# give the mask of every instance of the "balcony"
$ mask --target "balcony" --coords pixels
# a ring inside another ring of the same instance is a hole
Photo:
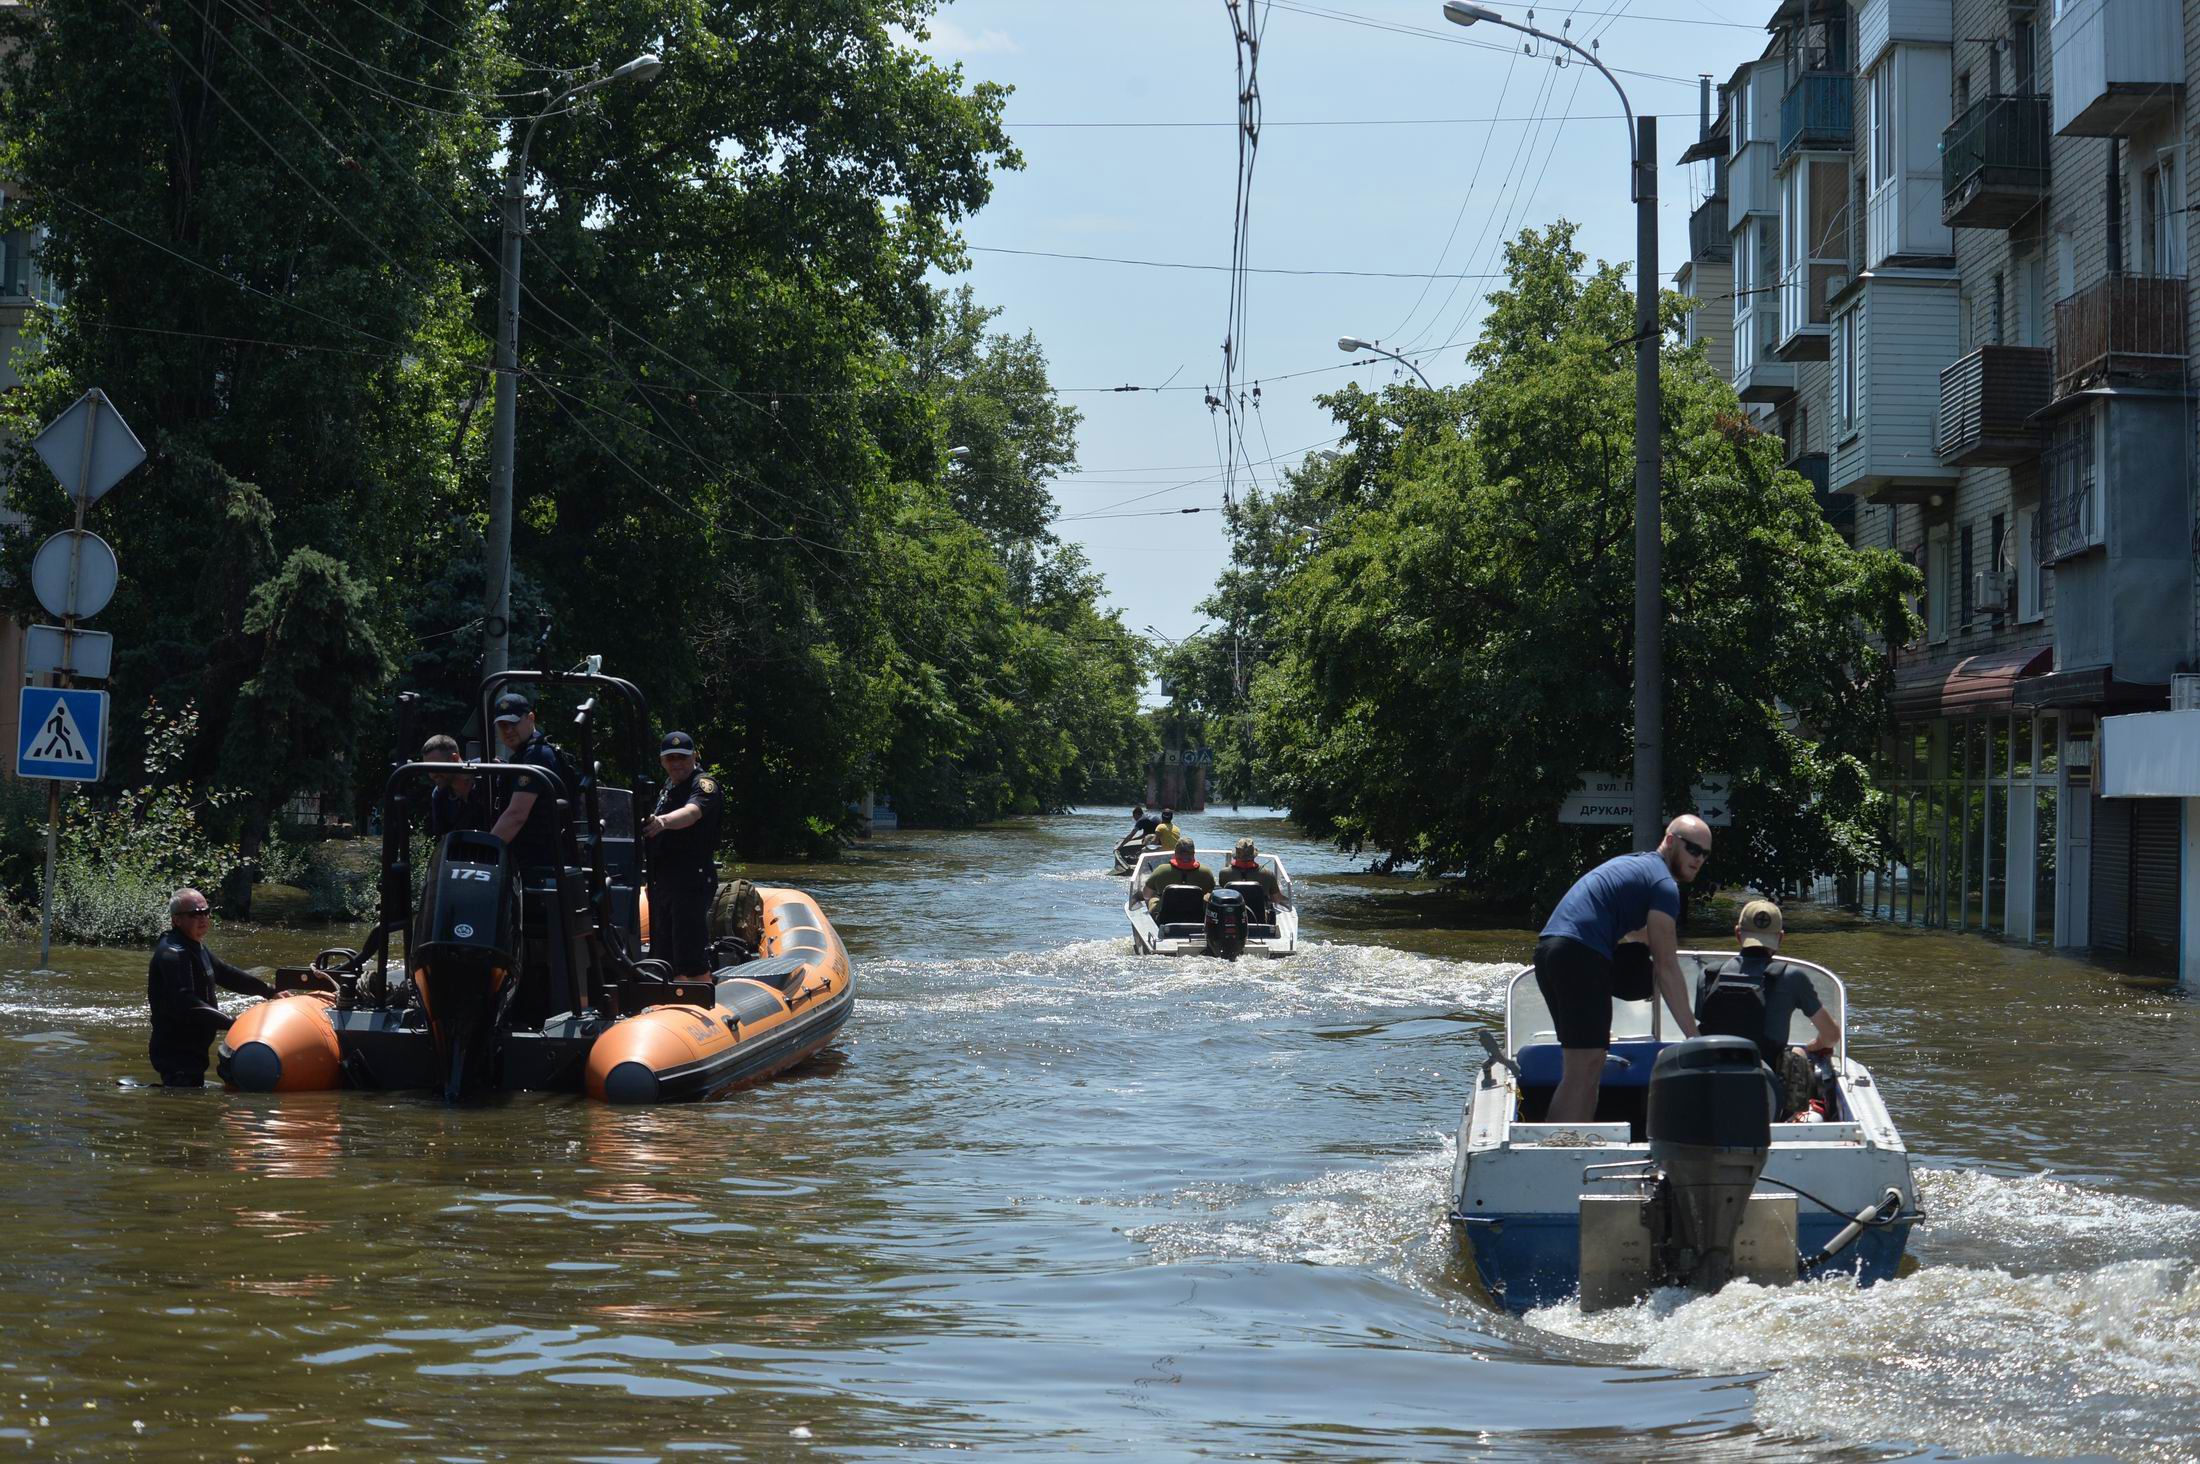
[[[2043,347],[1984,346],[1943,369],[1940,374],[1940,405],[1936,446],[1941,462],[1952,466],[2005,465],[2031,460],[2041,453],[2042,435],[2027,419],[2050,403],[2053,374],[2052,353]]]
[[[1747,403],[1776,404],[1793,396],[1797,388],[1797,368],[1774,357],[1770,351],[1776,328],[1775,312],[1769,304],[1759,304],[1735,314],[1732,343],[1733,384],[1740,399]]]
[[[2148,276],[2112,275],[2054,305],[2056,336],[2054,394],[2058,399],[2113,379],[2178,376],[2186,365],[2187,280],[2181,276]]]
[[[1975,103],[1943,134],[1943,222],[1954,227],[2006,229],[2025,216],[2046,197],[2049,184],[2049,139],[2050,98],[2035,96],[1992,96]]]
[[[1702,261],[1731,262],[1732,246],[1728,213],[1728,196],[1722,192],[1708,197],[1691,213],[1689,223],[1690,259]]]
[[[1784,361],[1825,360],[1829,358],[1830,317],[1827,300],[1848,278],[1847,260],[1811,259],[1792,265],[1782,277],[1779,295],[1779,324],[1774,354]]]
[[[1796,151],[1808,149],[1847,151],[1853,148],[1854,76],[1848,72],[1805,71],[1781,99],[1780,158],[1783,165]]]
[[[2052,126],[2059,136],[2130,136],[2173,111],[2184,94],[2185,66],[2182,8],[2178,0],[2061,0],[2050,33],[2052,52]]]

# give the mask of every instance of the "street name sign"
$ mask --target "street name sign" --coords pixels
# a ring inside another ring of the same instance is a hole
[[[76,629],[71,636],[61,627],[34,623],[27,629],[25,671],[29,675],[64,673],[96,680],[107,680],[111,674],[113,640],[109,633]]]
[[[89,619],[109,605],[119,580],[118,562],[111,547],[96,535],[81,529],[59,531],[44,542],[34,556],[31,575],[34,590],[42,606],[52,615]]]
[[[147,459],[145,449],[102,391],[95,387],[85,393],[42,431],[33,441],[34,449],[72,497],[87,505],[97,500]]]
[[[1558,821],[1566,825],[1627,825],[1633,822],[1635,799],[1632,778],[1601,772],[1584,773],[1580,786],[1559,805]],[[1691,788],[1691,799],[1699,816],[1711,827],[1726,827],[1732,824],[1731,792],[1733,775],[1726,773],[1708,774]]]
[[[65,781],[98,782],[103,772],[109,694],[101,691],[28,686],[20,691],[17,776]]]

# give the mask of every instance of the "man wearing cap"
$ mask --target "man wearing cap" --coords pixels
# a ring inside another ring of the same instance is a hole
[[[149,1056],[165,1087],[203,1087],[211,1039],[231,1026],[231,1018],[216,1005],[215,987],[262,998],[274,995],[273,986],[219,958],[204,943],[211,921],[210,903],[197,889],[185,888],[175,891],[170,902],[171,928],[159,938],[148,967],[148,992],[152,1023]]]
[[[1735,929],[1740,953],[1700,977],[1695,1010],[1703,1035],[1742,1036],[1756,1043],[1763,1061],[1774,1075],[1778,1118],[1783,1119],[1803,1107],[1815,1085],[1808,1056],[1833,1053],[1842,1033],[1806,973],[1775,959],[1785,932],[1782,909],[1771,900],[1753,899],[1743,905]],[[1797,1054],[1788,1041],[1795,1012],[1810,1018],[1816,1037],[1805,1054]]]
[[[485,789],[473,777],[459,773],[436,773],[430,775],[432,784],[428,833],[433,841],[452,831],[487,829],[492,821]],[[421,752],[421,761],[457,763],[463,761],[457,741],[448,734],[438,734],[428,738]]]
[[[515,864],[522,870],[553,869],[561,865],[556,806],[557,793],[543,779],[521,772],[498,788],[498,816],[489,831],[510,846]],[[562,777],[566,766],[561,754],[538,728],[530,700],[517,692],[507,692],[498,697],[492,710],[504,761],[545,769]]]
[[[1230,861],[1225,867],[1222,877],[1225,883],[1256,882],[1262,887],[1271,906],[1279,899],[1279,887],[1275,872],[1259,865],[1256,842],[1248,837],[1237,841]]]
[[[643,821],[642,832],[648,843],[648,892],[652,956],[669,962],[676,977],[709,974],[708,915],[718,885],[715,857],[721,809],[721,790],[715,779],[698,772],[694,739],[683,731],[672,731],[663,737],[659,751],[667,782],[653,813]]]
[[[1673,818],[1657,850],[1614,857],[1578,879],[1543,926],[1534,955],[1535,980],[1551,1017],[1561,1051],[1561,1078],[1545,1113],[1547,1123],[1579,1123],[1593,1120],[1610,1039],[1616,955],[1620,942],[1638,938],[1650,948],[1655,984],[1687,1037],[1697,1035],[1686,983],[1678,962],[1679,885],[1693,880],[1710,856],[1712,835],[1707,824],[1693,814]]]
[[[1216,887],[1215,875],[1198,862],[1193,842],[1187,837],[1180,837],[1175,844],[1172,858],[1154,870],[1145,881],[1144,894],[1150,909],[1157,909],[1163,893],[1170,886],[1191,885],[1205,893],[1211,893]]]

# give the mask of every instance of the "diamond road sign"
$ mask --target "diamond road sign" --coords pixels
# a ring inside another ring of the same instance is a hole
[[[16,772],[18,777],[95,782],[103,775],[108,703],[108,694],[102,691],[36,687],[23,688],[19,703],[19,734]]]
[[[92,387],[32,440],[35,450],[71,496],[87,503],[94,502],[147,459],[145,449],[102,391]]]

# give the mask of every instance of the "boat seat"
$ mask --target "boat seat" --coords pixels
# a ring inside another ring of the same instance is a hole
[[[714,974],[714,979],[721,984],[734,979],[758,981],[767,986],[783,991],[809,967],[812,958],[806,955],[788,955],[756,959],[723,968]]]
[[[1205,890],[1191,883],[1165,886],[1154,916],[1157,926],[1190,925],[1204,926],[1205,914]]]
[[[1606,1088],[1647,1088],[1651,1070],[1658,1052],[1667,1044],[1647,1038],[1617,1040],[1608,1048],[1602,1084]],[[1558,1084],[1562,1071],[1561,1048],[1555,1043],[1534,1043],[1522,1047],[1513,1056],[1520,1069],[1520,1085],[1525,1088],[1553,1088]]]
[[[1249,920],[1258,924],[1273,925],[1273,912],[1266,887],[1257,880],[1234,880],[1223,887],[1238,891],[1244,902]]]

